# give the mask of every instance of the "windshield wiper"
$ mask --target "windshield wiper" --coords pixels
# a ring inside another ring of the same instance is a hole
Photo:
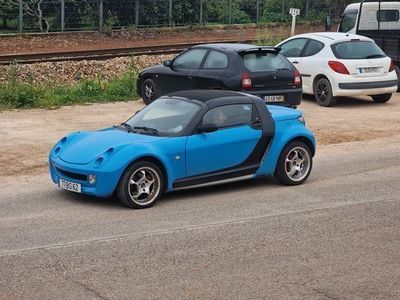
[[[143,126],[136,126],[132,128],[134,129],[143,130],[151,134],[156,135],[158,136],[159,134],[158,135],[158,131],[157,129]]]
[[[370,55],[366,57],[366,59],[373,58],[377,58],[386,57],[384,55],[380,54],[372,54],[374,55]]]
[[[129,132],[134,132],[134,131],[131,125],[125,122],[124,122],[119,125],[125,127],[128,131]]]

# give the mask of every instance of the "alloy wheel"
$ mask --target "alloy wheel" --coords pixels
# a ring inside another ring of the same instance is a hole
[[[301,147],[296,147],[292,149],[287,155],[285,161],[285,170],[287,175],[291,180],[296,181],[300,181],[304,179],[308,174],[310,167],[310,158],[309,154],[307,150]]]
[[[325,82],[321,81],[320,80],[317,84],[316,91],[316,95],[320,103],[325,103],[329,102],[329,96],[330,98],[329,92],[330,94],[329,88]]]
[[[139,205],[147,205],[153,201],[158,195],[160,191],[160,178],[156,171],[149,167],[144,167],[135,171],[131,176],[129,180],[128,188],[128,192],[130,197],[132,201]]]

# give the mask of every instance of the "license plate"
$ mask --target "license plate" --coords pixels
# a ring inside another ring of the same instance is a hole
[[[360,73],[375,73],[379,72],[380,68],[378,67],[368,67],[366,68],[362,68],[358,69],[360,70]]]
[[[270,96],[264,96],[265,103],[266,102],[283,102],[284,100],[284,96],[282,95],[274,95]]]
[[[65,179],[60,179],[59,182],[59,187],[69,191],[72,191],[77,193],[81,193],[81,184],[68,181],[64,180]]]

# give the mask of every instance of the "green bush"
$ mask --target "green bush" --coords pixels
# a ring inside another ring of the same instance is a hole
[[[38,103],[43,96],[43,90],[39,87],[34,87],[29,84],[23,83],[18,84],[8,84],[0,86],[0,102],[1,106],[15,108],[28,108],[35,107],[35,103]]]
[[[283,14],[283,15],[279,12],[272,12],[270,13],[264,13],[264,14],[261,18],[261,22],[270,23],[270,22],[279,23],[291,22],[292,18],[291,16],[287,14]]]
[[[55,107],[80,103],[99,102],[108,102],[132,100],[138,98],[136,91],[136,73],[134,69],[119,77],[108,80],[97,78],[93,80],[86,80],[79,82],[75,85],[71,86],[65,85],[58,85],[47,83],[43,84],[23,83],[13,80],[9,82],[0,84],[0,108],[22,108],[45,107]]]

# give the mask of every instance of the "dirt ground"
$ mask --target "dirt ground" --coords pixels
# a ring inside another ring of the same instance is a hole
[[[233,40],[264,39],[268,37],[279,37],[284,38],[288,36],[290,32],[290,24],[278,25],[264,25],[259,27],[247,25],[240,26],[234,25],[228,27],[220,26],[193,29],[187,28],[174,28],[126,30],[116,31],[102,34],[98,32],[88,32],[40,35],[4,36],[0,36],[0,54],[7,54],[37,52],[50,52],[116,48],[180,43],[195,42],[203,42],[219,40]],[[296,33],[310,32],[324,30],[321,26],[318,27],[309,25],[298,25]]]
[[[18,175],[34,175],[47,171],[47,156],[53,144],[69,132],[81,130],[93,130],[107,127],[124,121],[144,105],[142,101],[125,102],[64,107],[52,110],[37,109],[25,110],[0,111],[0,178]],[[316,136],[318,145],[324,145],[375,139],[386,137],[400,138],[400,95],[396,94],[387,104],[376,104],[367,97],[351,98],[345,98],[339,99],[336,106],[332,108],[324,108],[317,105],[312,97],[306,96],[299,109],[303,111],[308,126],[312,129]]]

